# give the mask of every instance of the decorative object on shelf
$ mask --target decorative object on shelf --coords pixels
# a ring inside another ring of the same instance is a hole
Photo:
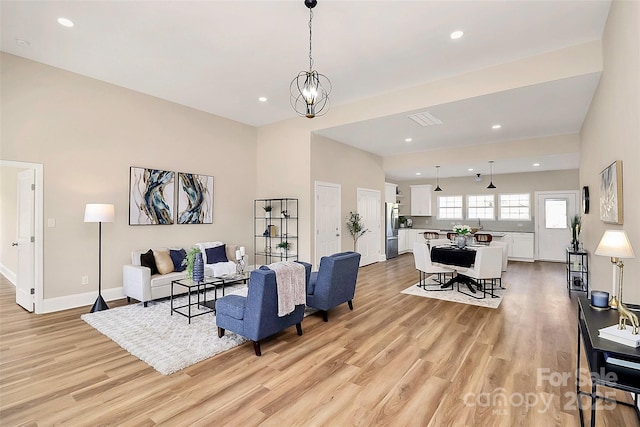
[[[444,191],[440,188],[439,183],[439,170],[440,166],[438,165],[434,167],[436,167],[437,179],[437,187],[433,190],[437,192]]]
[[[115,216],[115,208],[113,204],[86,204],[84,218],[84,222],[99,222],[99,241],[98,284],[98,296],[90,311],[91,313],[109,309],[101,294],[101,224],[104,222],[114,222]]]
[[[604,309],[609,309],[609,293],[605,291],[597,291],[595,290],[591,292],[591,306],[595,308]]]
[[[237,269],[237,273],[242,274],[244,273],[245,267],[245,262],[246,250],[244,246],[241,246],[236,252]]]
[[[623,230],[605,230],[604,234],[595,251],[595,255],[605,256],[609,256],[613,267],[613,281],[612,294],[610,302],[610,307],[616,309],[620,306],[624,306],[622,303],[623,266],[622,258],[635,258],[635,254],[625,231]],[[619,269],[618,280],[617,299],[616,297],[616,274]],[[622,318],[619,320],[622,322]]]
[[[364,228],[364,224],[361,217],[359,213],[351,211],[349,215],[346,219],[346,224],[347,228],[353,239],[354,243],[354,251],[356,251],[357,240],[369,230]]]
[[[600,174],[600,219],[606,223],[623,224],[623,204],[622,161],[618,160],[606,167]]]
[[[571,222],[572,236],[572,246],[574,251],[578,251],[579,249],[579,243],[578,238],[580,233],[581,227],[581,219],[579,215],[574,215],[572,218]]]
[[[587,186],[583,186],[582,191],[582,208],[583,214],[589,214],[590,202],[589,187]]]
[[[286,256],[287,252],[291,247],[291,244],[287,241],[281,241],[283,242],[279,242],[276,247],[280,249],[281,249],[281,253]]]
[[[265,254],[271,254],[271,253],[272,250],[270,246],[266,246],[265,249]]]
[[[271,216],[272,206],[268,205],[267,205],[263,207],[265,218],[270,218]]]
[[[129,213],[129,225],[164,225],[173,224],[174,188],[175,172],[169,171],[137,167],[130,167]]]
[[[328,111],[329,101],[329,95],[331,91],[331,81],[324,75],[319,73],[313,69],[312,46],[312,25],[313,13],[312,9],[317,5],[317,0],[305,0],[304,3],[309,10],[309,70],[300,72],[292,81],[290,85],[290,101],[293,108],[300,116],[305,116],[308,118],[313,118],[317,115],[323,115]]]
[[[466,236],[471,233],[471,227],[467,225],[454,225],[453,230],[456,234],[457,235],[456,240],[456,244],[458,248],[464,248],[466,245]]]
[[[289,218],[289,214],[288,214],[287,210],[283,210],[281,213],[281,218]]]
[[[493,183],[492,181],[493,177],[493,172],[492,168],[494,161],[492,160],[490,161],[489,162],[491,170],[491,179],[490,183],[487,187],[487,189],[495,189],[496,187]],[[479,178],[479,173],[478,176]]]
[[[178,175],[178,224],[213,224],[213,191],[214,187],[213,176],[202,175],[180,172]]]

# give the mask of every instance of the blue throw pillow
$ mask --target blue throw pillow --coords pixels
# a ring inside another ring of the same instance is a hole
[[[228,262],[228,259],[226,255],[226,245],[224,244],[222,245],[205,249],[207,261],[207,264],[212,264],[222,262]]]
[[[172,260],[174,267],[174,271],[179,272],[183,271],[186,269],[186,265],[183,265],[183,261],[186,257],[186,251],[183,249],[176,250],[172,249],[170,249],[170,256]]]

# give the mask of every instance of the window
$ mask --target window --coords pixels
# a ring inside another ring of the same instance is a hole
[[[568,229],[567,201],[566,199],[545,199],[545,228],[550,229]]]
[[[457,196],[438,196],[438,208],[437,219],[463,219],[463,199],[461,195]]]
[[[471,195],[467,196],[467,219],[495,219],[495,197],[492,195]]]
[[[523,194],[499,194],[499,201],[500,205],[499,214],[499,219],[504,220],[531,220],[530,203],[530,194],[527,193]]]

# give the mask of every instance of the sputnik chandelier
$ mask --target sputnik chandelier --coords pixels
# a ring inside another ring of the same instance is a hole
[[[312,25],[313,13],[312,9],[317,5],[317,0],[305,0],[304,3],[309,10],[310,15],[309,22],[309,70],[300,72],[293,80],[290,85],[290,101],[293,108],[300,116],[305,116],[308,118],[313,118],[317,115],[323,115],[328,111],[329,103],[329,95],[331,91],[331,81],[324,75],[319,73],[313,69],[312,46]]]

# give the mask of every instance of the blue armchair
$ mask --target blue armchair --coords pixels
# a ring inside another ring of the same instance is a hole
[[[276,277],[275,272],[265,266],[251,272],[248,287],[247,297],[235,295],[228,295],[216,301],[216,323],[218,327],[218,337],[223,337],[227,329],[253,341],[256,356],[261,356],[260,340],[272,335],[292,325],[296,325],[298,335],[302,335],[301,323],[304,316],[305,304],[297,305],[293,312],[283,317],[278,317],[278,303]],[[299,262],[305,266],[305,283],[308,284],[311,271],[311,264]]]
[[[350,251],[335,254],[321,258],[318,272],[312,272],[307,287],[307,306],[315,308],[323,312],[323,321],[328,322],[328,310],[341,304],[347,302],[352,311],[353,307],[352,301],[354,297],[359,265],[361,256],[359,253]]]

